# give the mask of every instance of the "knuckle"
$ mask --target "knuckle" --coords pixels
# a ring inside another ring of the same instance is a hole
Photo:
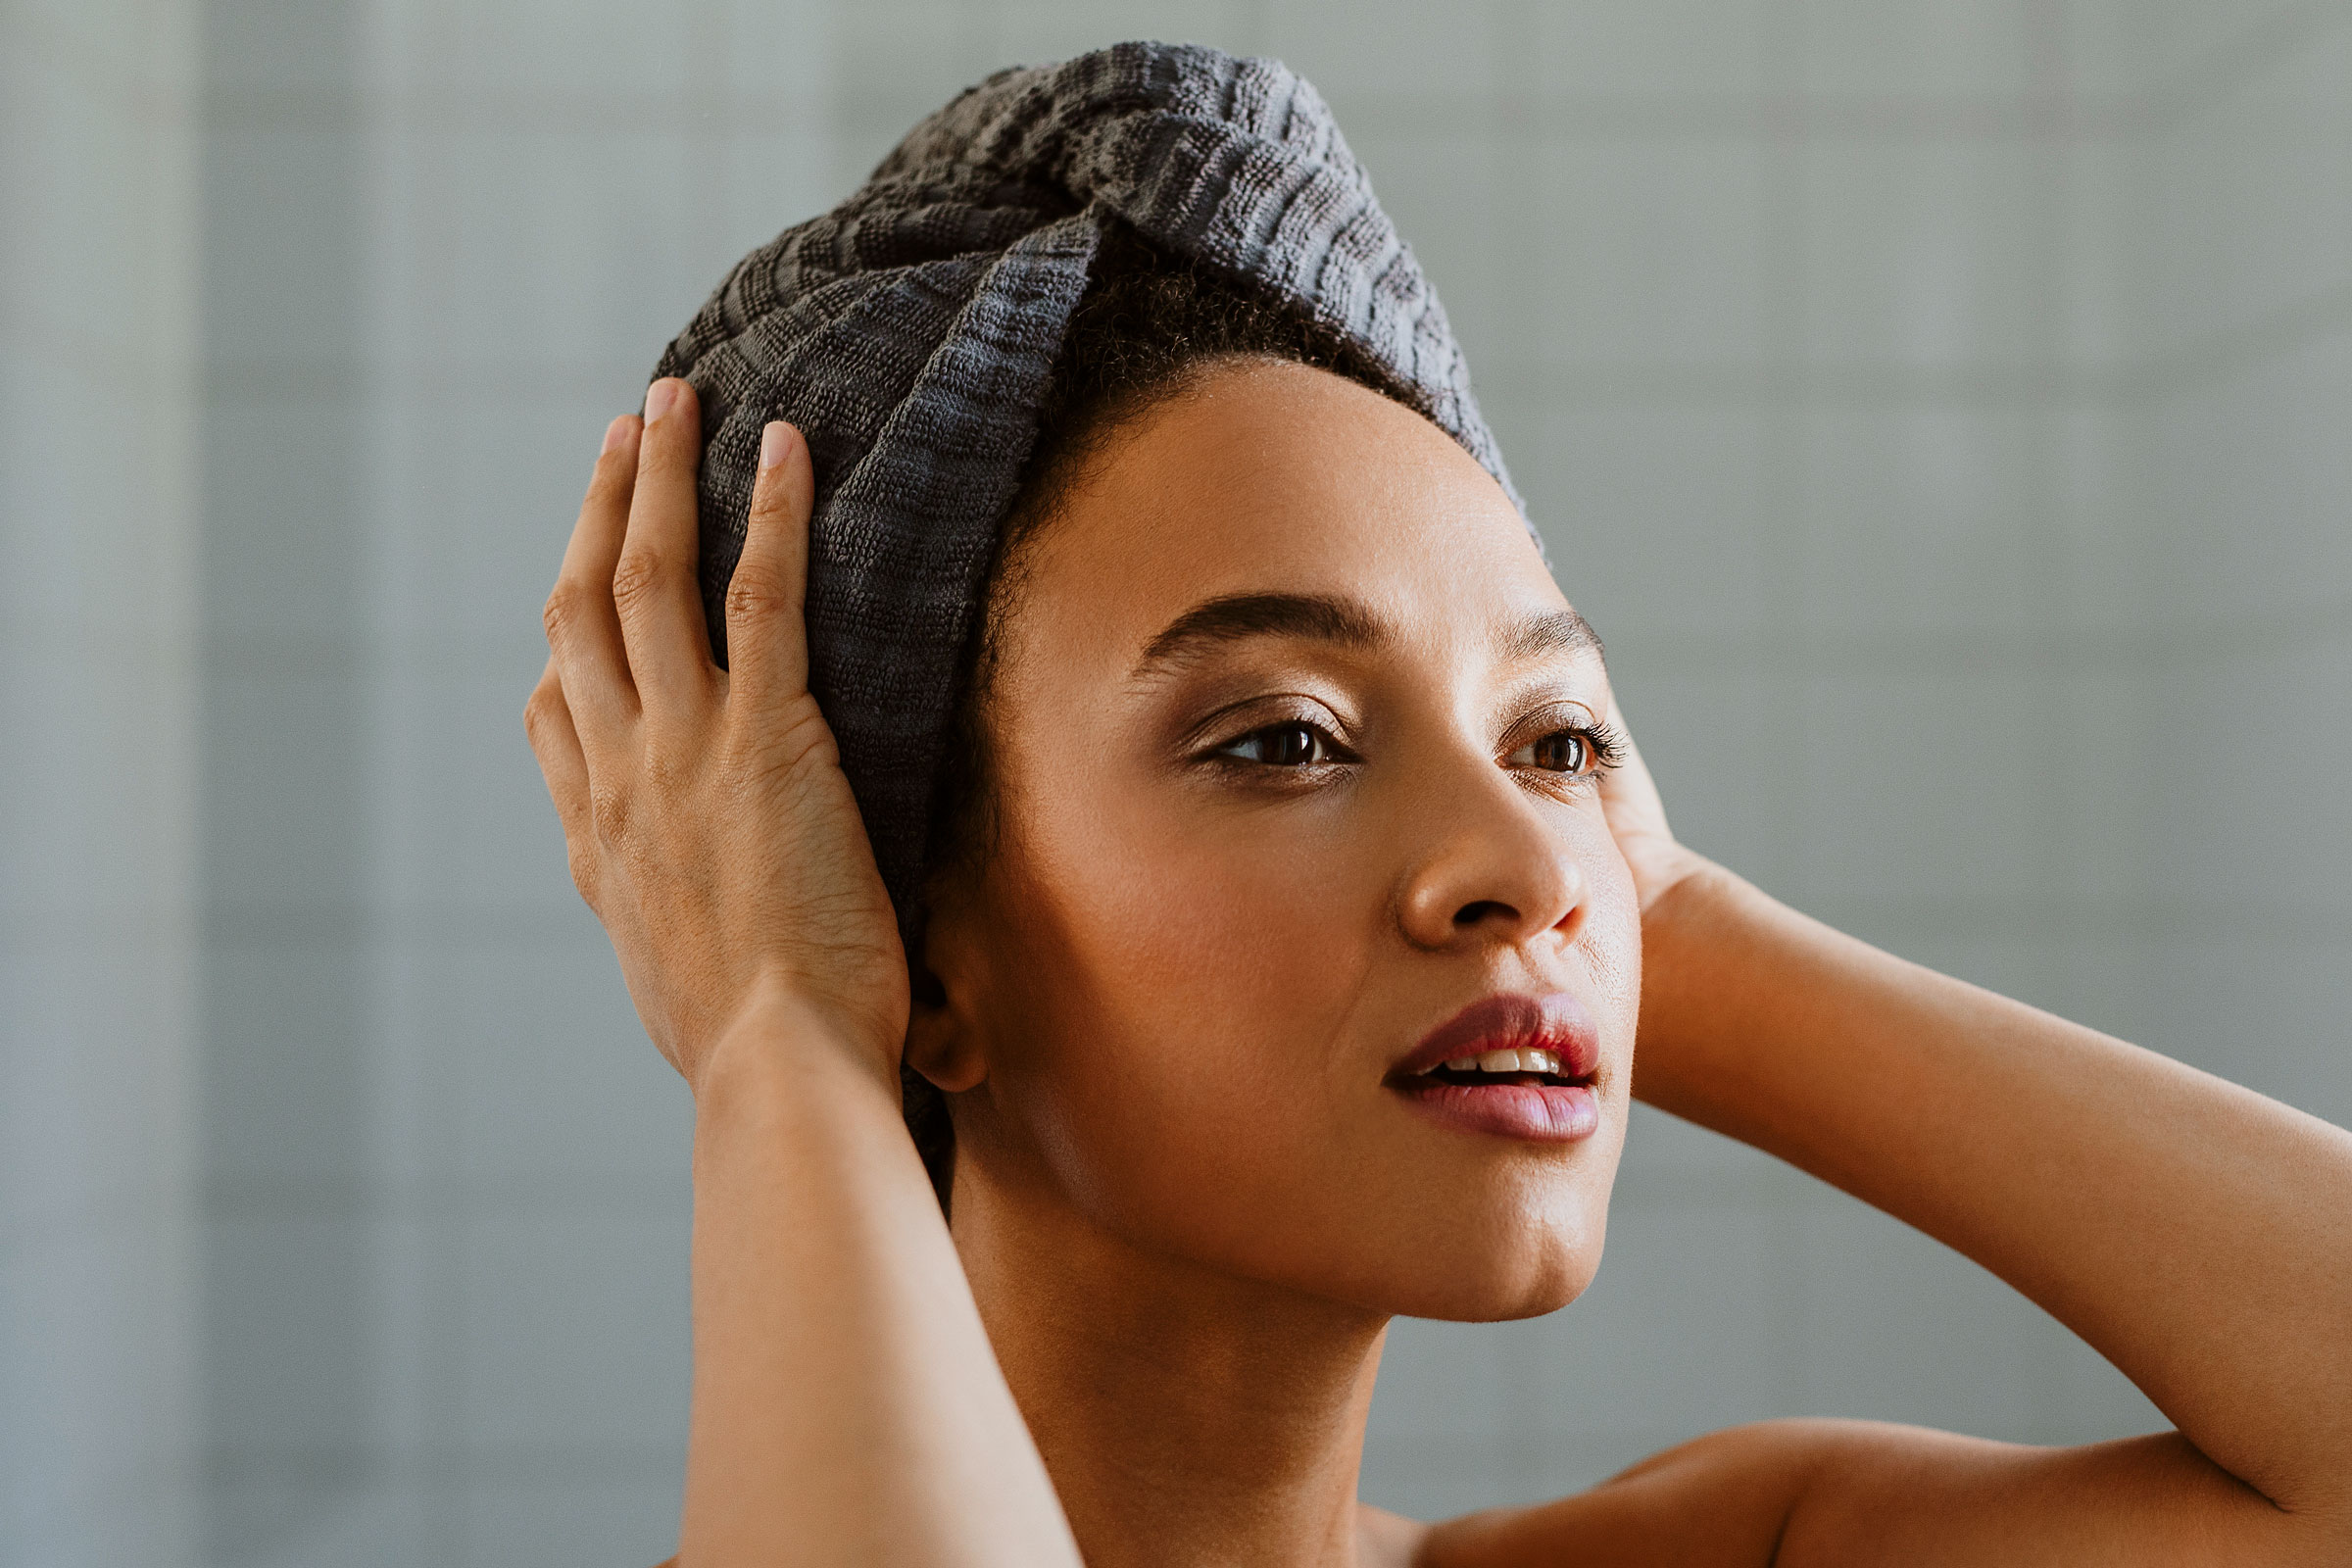
[[[598,858],[592,848],[571,840],[567,846],[568,870],[576,890],[592,909],[596,906],[599,864]]]
[[[615,606],[624,613],[630,613],[640,608],[667,583],[670,573],[665,564],[647,551],[624,551],[614,568],[612,590]]]
[[[701,452],[699,420],[673,416],[649,427],[654,437],[645,443],[641,455],[641,465],[667,479],[698,467]]]
[[[629,796],[626,792],[592,782],[589,792],[589,818],[597,837],[602,843],[612,844],[621,841],[627,833],[631,815]]]
[[[599,502],[607,502],[625,492],[631,481],[638,437],[642,432],[628,431],[617,444],[600,454],[591,475],[587,493]]]
[[[578,618],[581,608],[582,591],[576,582],[567,579],[559,581],[551,592],[543,609],[543,624],[550,642],[557,641]]]
[[[664,746],[655,745],[648,748],[642,763],[645,780],[650,790],[661,796],[669,797],[682,793],[692,771],[689,763]]]
[[[790,518],[797,510],[798,490],[789,477],[789,468],[762,469],[756,481],[750,507],[751,513],[764,522]]]
[[[546,734],[555,719],[558,695],[552,684],[542,681],[529,695],[523,707],[522,716],[526,734],[536,743]]]
[[[811,767],[826,768],[839,765],[839,753],[835,738],[821,715],[810,704],[805,711],[797,713],[787,722],[777,727],[771,743],[770,754],[778,767],[787,772],[798,772]]]
[[[780,781],[798,781],[839,766],[840,756],[836,739],[823,719],[813,713],[777,722],[765,721],[731,735],[720,779],[728,796],[746,810],[758,810],[757,802],[770,797]]]
[[[785,612],[792,608],[792,599],[780,574],[770,567],[747,564],[740,564],[728,582],[724,599],[725,612],[730,619],[758,620]]]

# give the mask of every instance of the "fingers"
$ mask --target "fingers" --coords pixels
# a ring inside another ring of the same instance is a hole
[[[697,579],[698,542],[697,475],[703,447],[699,404],[690,384],[670,376],[655,382],[647,391],[645,430],[639,453],[625,537],[612,579],[612,590],[633,677],[650,712],[674,711],[710,692],[715,667],[711,662]]]
[[[730,666],[729,703],[757,712],[804,693],[808,679],[807,636],[804,614],[813,476],[806,442],[793,425],[777,419],[764,426],[744,546],[726,592],[725,609]]]
[[[1600,795],[1614,828],[1621,822],[1628,831],[1654,833],[1672,838],[1661,797],[1616,698],[1612,693],[1606,721],[1621,750],[1617,764],[1601,778]]]
[[[552,658],[524,708],[524,727],[564,832],[575,886],[588,902],[594,904],[595,837],[590,812],[590,781],[585,756],[565,698],[556,661]]]
[[[543,618],[554,663],[565,679],[567,719],[588,721],[593,728],[610,732],[633,717],[636,701],[612,591],[614,567],[623,544],[637,464],[639,428],[635,416],[623,416],[612,420]]]

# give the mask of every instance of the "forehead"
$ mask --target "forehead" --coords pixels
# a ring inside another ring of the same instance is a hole
[[[1081,475],[1024,562],[1020,641],[1082,642],[1133,655],[1173,618],[1208,598],[1253,593],[1324,594],[1361,601],[1409,637],[1452,643],[1564,604],[1508,496],[1478,463],[1429,420],[1373,391],[1327,371],[1290,364],[1250,362],[1214,369],[1188,391],[1114,433]]]

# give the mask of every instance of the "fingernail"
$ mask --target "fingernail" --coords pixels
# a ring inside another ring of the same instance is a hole
[[[605,434],[600,455],[610,454],[624,444],[628,433],[629,416],[619,416],[611,421]]]
[[[644,408],[644,416],[648,423],[654,422],[669,411],[677,401],[678,383],[674,378],[665,377],[652,383],[647,392]]]
[[[759,459],[759,467],[762,470],[774,468],[785,461],[791,446],[791,428],[784,420],[769,421],[763,428]]]

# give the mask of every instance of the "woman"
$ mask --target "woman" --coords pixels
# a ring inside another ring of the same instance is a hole
[[[583,893],[608,928],[648,1030],[696,1094],[695,1377],[681,1562],[1669,1564],[2342,1563],[2352,1551],[2352,1137],[2240,1089],[1871,950],[1813,923],[1678,844],[1612,701],[1599,645],[1555,585],[1520,514],[1426,288],[1350,192],[1351,164],[1295,82],[1202,52],[1127,49],[990,87],[918,130],[858,199],[738,269],[631,416],[613,421],[547,614],[553,658],[526,712]],[[1963,1250],[2051,1310],[2135,1380],[2178,1430],[2072,1450],[2033,1449],[1872,1423],[1782,1421],[1710,1435],[1561,1502],[1424,1526],[1356,1503],[1356,1463],[1387,1318],[1507,1319],[1563,1306],[1592,1278],[1631,1094],[1787,1158]],[[1266,190],[1323,192],[1298,229],[1230,221]]]

